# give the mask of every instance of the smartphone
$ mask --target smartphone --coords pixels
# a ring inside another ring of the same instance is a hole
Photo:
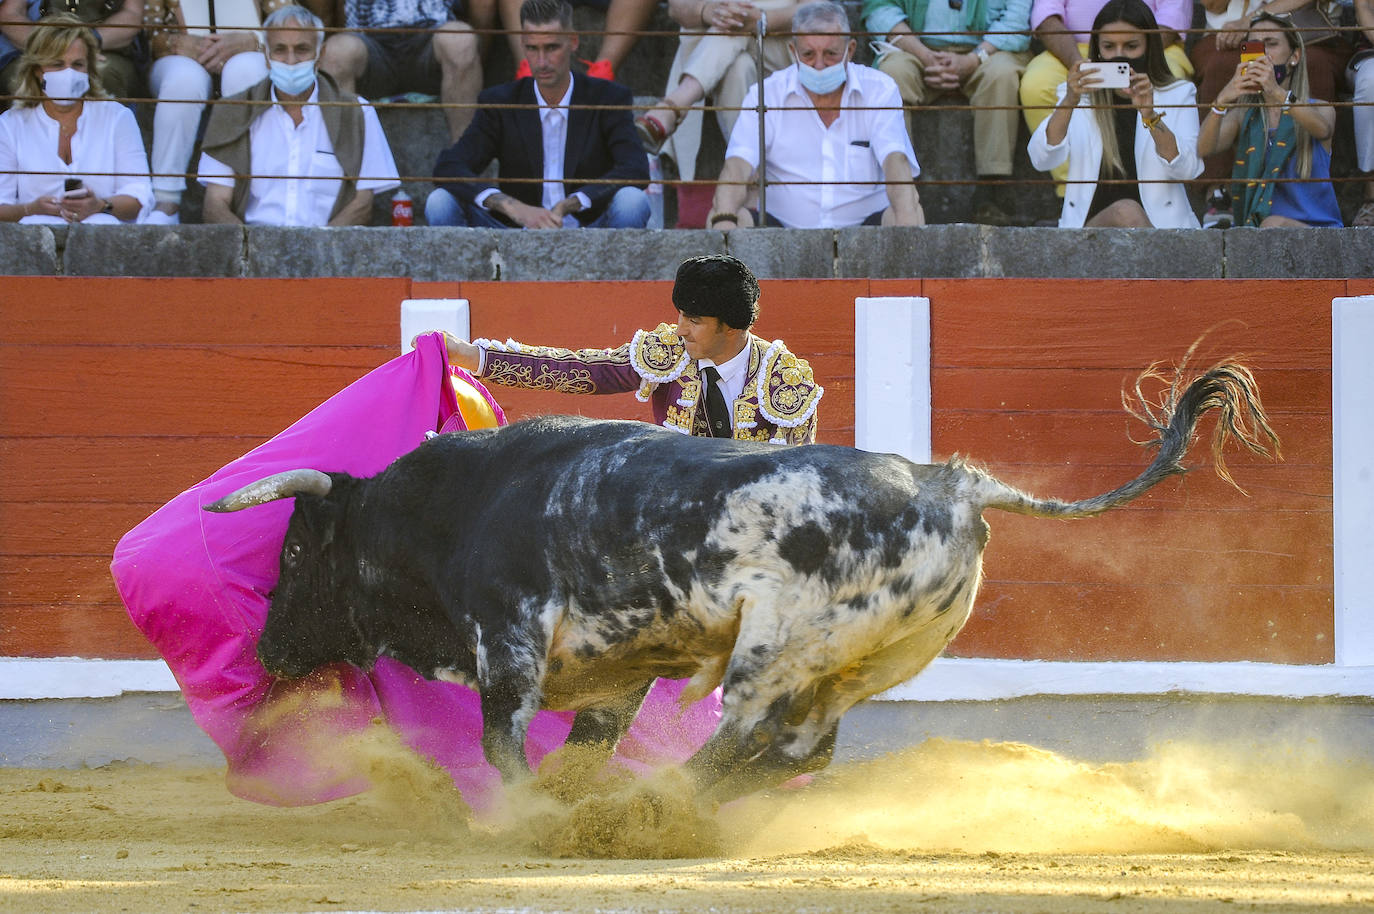
[[[1132,73],[1131,67],[1128,63],[1114,62],[1085,62],[1081,67],[1081,73],[1096,73],[1100,81],[1094,88],[1113,89],[1123,89],[1129,87]]]
[[[87,191],[81,179],[77,178],[67,178],[64,182],[63,197],[75,197],[84,195]]]
[[[1265,57],[1265,49],[1263,41],[1257,40],[1247,40],[1242,44],[1240,56],[1241,62],[1247,62]]]

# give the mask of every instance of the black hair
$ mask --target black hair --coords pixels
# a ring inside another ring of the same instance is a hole
[[[747,329],[755,323],[759,314],[758,300],[760,293],[757,279],[743,262],[729,255],[711,254],[687,259],[679,266],[672,295],[672,301],[677,310],[686,315],[700,317],[714,317],[732,328]]]
[[[555,22],[564,30],[571,30],[573,13],[570,3],[565,0],[524,0],[520,7],[519,16],[521,25],[535,24],[542,25]]]

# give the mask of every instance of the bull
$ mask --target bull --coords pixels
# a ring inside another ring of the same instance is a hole
[[[1177,373],[1157,404],[1143,396],[1139,380],[1127,408],[1154,429],[1157,453],[1141,475],[1104,495],[1068,502],[1029,495],[958,458],[932,466],[839,446],[776,447],[715,439],[688,438],[639,422],[544,416],[497,429],[437,435],[369,479],[305,468],[274,474],[204,507],[229,512],[292,496],[296,501],[280,554],[280,575],[257,648],[263,667],[278,677],[297,677],[339,660],[366,668],[386,654],[429,678],[464,683],[480,693],[484,754],[508,781],[529,775],[523,748],[526,729],[540,708],[574,710],[570,742],[615,747],[656,676],[689,680],[682,701],[695,701],[723,685],[719,728],[685,765],[707,796],[725,800],[828,765],[840,719],[855,703],[916,676],[957,635],[974,606],[989,529],[982,513],[990,508],[1043,518],[1094,516],[1130,501],[1180,472],[1201,415],[1217,412],[1213,444],[1217,473],[1231,483],[1220,450],[1229,437],[1259,455],[1277,455],[1279,446],[1248,368],[1228,360],[1185,383]]]

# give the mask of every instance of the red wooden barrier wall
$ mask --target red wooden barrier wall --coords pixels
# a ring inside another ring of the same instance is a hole
[[[765,282],[760,334],[783,339],[809,359],[828,388],[822,408],[822,440],[853,444],[853,299],[863,295],[926,295],[932,299],[934,446],[937,459],[962,452],[1019,486],[1069,499],[1103,491],[1136,474],[1149,456],[1131,444],[1119,400],[1121,385],[1152,359],[1174,359],[1214,324],[1212,355],[1247,353],[1284,444],[1285,461],[1270,466],[1237,454],[1230,462],[1249,499],[1216,481],[1199,447],[1196,473],[1164,485],[1134,505],[1097,519],[1061,523],[990,513],[993,536],[979,608],[950,652],[966,656],[1066,659],[1236,660],[1319,663],[1332,660],[1330,299],[1374,290],[1374,283],[1327,281],[789,280]],[[246,280],[4,278],[0,288],[0,656],[155,657],[126,619],[108,575],[109,555],[119,536],[170,497],[276,432],[398,350],[398,302],[407,297],[468,297],[476,335],[571,346],[617,344],[639,327],[673,319],[668,283],[413,283],[404,279]],[[631,397],[580,398],[497,390],[511,416],[553,411],[644,418],[648,410]]]

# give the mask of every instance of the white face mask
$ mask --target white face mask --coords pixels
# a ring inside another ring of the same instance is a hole
[[[803,87],[818,95],[826,95],[841,87],[845,83],[847,76],[846,65],[848,61],[848,51],[842,61],[829,67],[819,70],[806,65],[797,60],[798,80]]]
[[[60,70],[43,73],[44,91],[48,98],[56,102],[69,104],[81,99],[90,87],[89,74],[70,68]]]

